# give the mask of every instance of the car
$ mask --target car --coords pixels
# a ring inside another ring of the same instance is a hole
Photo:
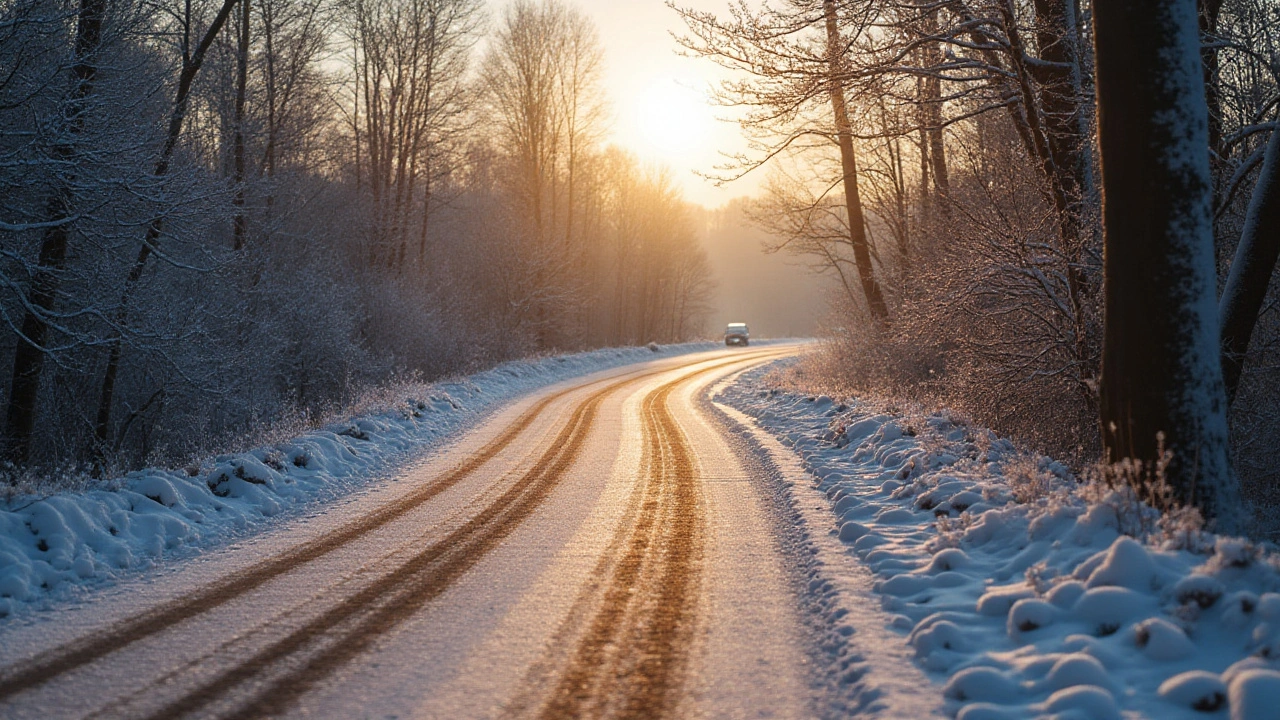
[[[726,328],[725,335],[725,342],[726,346],[732,346],[736,345],[747,346],[749,343],[749,330],[746,323],[729,323]]]

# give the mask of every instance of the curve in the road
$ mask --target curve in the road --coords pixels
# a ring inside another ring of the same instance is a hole
[[[537,507],[576,458],[602,400],[618,388],[670,370],[657,370],[630,375],[591,394],[574,409],[570,419],[529,472],[467,523],[373,583],[347,597],[322,614],[169,703],[149,717],[176,717],[204,711],[231,717],[256,717],[275,714],[292,705],[306,690],[364,650],[377,637],[397,625],[443,591],[485,555]],[[135,627],[150,618],[164,627],[146,627],[149,635],[211,609],[307,561],[316,558],[404,514],[461,480],[506,446],[515,433],[505,432],[439,481],[344,528],[343,532],[298,548],[187,597],[191,601],[185,606],[164,605],[156,615],[142,614],[127,624]],[[47,653],[40,667],[46,674],[26,684],[29,688],[135,641],[116,629]],[[552,402],[581,385],[545,398],[520,416],[512,426],[528,424]],[[132,694],[133,699],[166,694],[163,686],[180,673],[169,673],[140,693]],[[742,361],[774,354],[763,351],[698,370],[695,375]],[[98,711],[113,714],[132,702],[127,697]],[[20,675],[5,678],[10,687],[19,686]]]
[[[579,403],[568,421],[530,471],[467,523],[369,586],[344,599],[328,611],[164,707],[150,717],[174,717],[197,712],[217,702],[229,717],[256,717],[275,714],[291,705],[310,687],[363,650],[379,635],[394,627],[448,587],[534,511],[577,457],[601,401],[614,390],[669,370],[632,374],[595,392]],[[518,434],[515,430],[531,424],[551,403],[585,386],[576,386],[539,400],[469,459],[430,484],[318,540],[306,543],[190,594],[118,623],[110,630],[88,636],[42,654],[0,678],[0,700],[39,685],[146,637],[217,607],[401,517],[461,481],[502,451]],[[777,354],[763,351],[706,367],[665,386],[667,392],[681,381],[732,364]],[[650,457],[659,451],[659,435],[650,429],[645,437]],[[646,400],[646,417],[653,414],[652,402]]]
[[[216,715],[237,720],[278,715],[290,707],[306,692],[447,589],[536,510],[576,460],[603,400],[616,390],[668,370],[638,374],[593,392],[575,408],[569,421],[530,470],[485,509],[443,539],[431,545],[384,578],[355,593],[305,625],[147,716],[151,720],[195,714],[233,694],[236,689],[250,684],[249,696]],[[661,396],[665,427],[647,432],[650,456],[671,437],[674,421],[665,407],[665,397],[675,387],[691,378],[746,360],[777,354],[766,352],[701,368],[661,387],[650,396]],[[671,618],[660,612],[656,632],[640,639],[639,652],[647,654],[668,639]],[[660,690],[667,686],[662,662],[642,661],[642,673]],[[676,562],[660,580],[667,591],[661,600],[672,601],[671,590],[680,584]],[[668,550],[685,553],[693,544],[667,543]],[[660,461],[655,464],[668,469],[682,464]],[[651,699],[636,698],[644,708],[652,705]],[[686,447],[683,466],[691,464]],[[653,402],[645,403],[653,416]]]

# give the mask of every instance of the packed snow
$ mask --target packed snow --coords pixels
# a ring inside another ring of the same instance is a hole
[[[932,677],[949,713],[961,720],[1001,720],[1032,717],[1069,719],[1230,717],[1236,720],[1280,717],[1280,557],[1246,540],[1203,533],[1185,513],[1163,516],[1135,500],[1126,486],[1081,481],[1057,461],[1017,449],[1010,441],[945,412],[913,414],[891,413],[870,403],[785,392],[766,368],[746,373],[715,398],[753,418],[759,427],[793,449],[830,506],[829,532],[844,542],[850,561],[864,563],[876,577],[874,591],[918,663]]]
[[[379,472],[437,445],[521,393],[570,378],[627,364],[717,348],[717,343],[691,343],[679,345],[612,349],[508,363],[470,377],[423,386],[383,411],[346,420],[277,445],[215,457],[181,469],[150,468],[99,484],[87,490],[40,496],[14,496],[0,503],[0,618],[63,599],[88,586],[100,585],[147,568],[167,557],[179,557],[258,532],[312,504],[342,497],[380,476]]]

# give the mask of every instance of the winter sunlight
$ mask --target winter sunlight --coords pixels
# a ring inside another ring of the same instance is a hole
[[[284,718],[942,720],[1278,720],[1280,708],[1280,0],[0,0],[0,720]]]
[[[703,149],[717,129],[713,109],[707,102],[705,94],[671,79],[661,79],[655,81],[640,94],[622,103],[623,122],[638,129],[644,154],[667,164],[685,164],[688,154]]]

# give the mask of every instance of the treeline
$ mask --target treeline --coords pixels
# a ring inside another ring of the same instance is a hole
[[[487,17],[481,0],[227,0],[184,2],[121,0],[15,0],[0,6],[0,394],[5,410],[3,453],[15,466],[87,463],[102,472],[185,457],[278,417],[319,416],[401,372],[439,376],[538,351],[683,340],[698,334],[709,296],[707,265],[691,214],[668,177],[603,144],[609,114],[600,82],[604,56],[594,29],[580,12],[556,0],[516,0],[496,17]]]
[[[830,366],[851,386],[953,405],[996,427],[1083,461],[1142,460],[1139,484],[1167,480],[1171,492],[1161,497],[1234,514],[1236,473],[1269,532],[1280,524],[1268,510],[1279,501],[1273,449],[1280,443],[1280,323],[1273,272],[1280,243],[1280,133],[1275,132],[1280,93],[1280,6],[1272,0],[1169,0],[1104,9],[1070,0],[952,0],[888,3],[859,0],[799,0],[731,8],[727,15],[681,10],[689,31],[684,46],[747,77],[722,86],[721,100],[743,110],[755,150],[726,172],[731,176],[769,161],[768,195],[756,205],[756,219],[779,237],[778,246],[804,256],[840,281],[843,309],[832,325],[839,349]],[[1223,454],[1229,401],[1231,470]]]

